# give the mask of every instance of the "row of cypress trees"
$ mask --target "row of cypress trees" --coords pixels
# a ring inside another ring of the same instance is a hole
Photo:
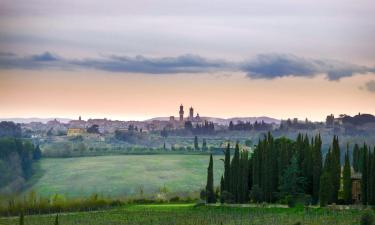
[[[269,202],[273,202],[289,198],[295,199],[301,196],[311,198],[311,203],[316,204],[319,202],[323,206],[330,203],[340,203],[339,194],[342,185],[342,199],[345,203],[350,204],[352,200],[352,188],[350,159],[348,149],[345,154],[344,166],[341,174],[340,152],[339,139],[334,135],[332,143],[328,150],[323,165],[322,146],[322,141],[320,135],[310,138],[306,135],[298,134],[296,141],[283,137],[274,139],[270,132],[255,146],[253,153],[251,155],[245,150],[241,151],[237,142],[232,159],[230,152],[230,146],[229,143],[225,151],[224,166],[224,172],[220,182],[220,196],[221,202],[243,203],[247,202],[251,199],[258,202],[262,201]],[[363,180],[362,193],[368,193],[362,198],[364,204],[374,204],[375,198],[375,153],[373,153],[366,147],[366,153],[362,148],[357,151],[353,149],[353,161],[356,154],[360,155],[362,162],[360,172],[362,172]],[[216,197],[214,192],[213,177],[213,161],[211,155],[208,171],[208,177],[206,189],[207,197],[207,202],[216,202]],[[368,199],[364,202],[363,198]]]
[[[360,147],[360,154],[363,157],[361,163],[360,171],[362,175],[361,189],[362,203],[365,205],[369,204],[371,205],[375,205],[375,146],[373,150],[373,152],[365,143],[361,149]]]

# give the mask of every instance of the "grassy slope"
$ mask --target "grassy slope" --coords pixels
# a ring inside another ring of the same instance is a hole
[[[336,211],[325,209],[311,209],[307,212],[302,208],[295,208],[291,209],[283,208],[249,208],[227,207],[204,207],[206,206],[195,207],[191,204],[178,204],[174,205],[132,205],[105,211],[64,214],[60,215],[60,224],[68,225],[79,224],[105,225],[112,224],[144,224],[165,225],[172,224],[176,225],[183,224],[190,225],[197,224],[202,225],[233,224],[274,225],[272,224],[283,225],[290,225],[299,221],[304,225],[350,225],[359,224],[359,220],[361,212],[356,210]],[[34,225],[53,224],[55,215],[43,215],[41,216],[25,216],[25,225]],[[19,218],[0,218],[0,224],[8,225],[13,224],[17,224]]]
[[[41,177],[31,188],[41,195],[48,196],[56,193],[63,194],[74,197],[85,196],[95,193],[114,196],[118,196],[136,194],[141,184],[145,193],[153,193],[165,185],[170,192],[182,192],[197,191],[205,186],[207,166],[209,157],[206,155],[122,155],[119,156],[83,157],[75,158],[45,159],[41,160],[40,165],[44,173]],[[215,156],[215,183],[218,184],[220,176],[222,173],[222,162],[219,160],[222,156]]]

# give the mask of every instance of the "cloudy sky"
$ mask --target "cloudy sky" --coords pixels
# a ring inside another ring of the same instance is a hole
[[[271,1],[251,0],[244,1],[160,0],[141,0],[137,1],[115,0],[100,1],[96,0],[0,0],[0,117],[67,117],[74,118],[81,114],[83,118],[104,117],[118,119],[142,119],[159,116],[177,115],[177,109],[180,103],[194,106],[201,115],[226,117],[239,116],[268,116],[279,118],[297,117],[301,119],[323,120],[328,113],[340,114],[375,113],[375,2],[371,0],[337,0],[325,1],[275,0]]]

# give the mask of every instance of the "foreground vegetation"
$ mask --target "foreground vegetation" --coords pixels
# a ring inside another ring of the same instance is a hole
[[[359,210],[337,210],[325,208],[305,209],[300,207],[292,208],[274,208],[252,207],[209,206],[196,206],[192,204],[153,204],[151,205],[128,205],[104,211],[83,212],[64,214],[59,214],[58,219],[59,224],[65,225],[82,224],[100,225],[121,224],[142,224],[167,225],[171,224],[176,225],[182,224],[187,225],[216,225],[221,224],[225,225],[229,224],[254,225],[271,225],[275,224],[280,225],[287,225],[298,224],[298,222],[303,225],[349,225],[360,224],[361,217],[364,212]],[[24,216],[24,225],[42,225],[55,224],[56,217],[54,213],[50,215],[44,215]],[[19,217],[12,217],[8,218],[0,218],[0,224],[9,225],[19,223]]]

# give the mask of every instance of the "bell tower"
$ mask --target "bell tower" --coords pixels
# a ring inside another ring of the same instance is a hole
[[[184,119],[184,113],[183,106],[181,103],[179,113],[179,120],[181,123]]]

